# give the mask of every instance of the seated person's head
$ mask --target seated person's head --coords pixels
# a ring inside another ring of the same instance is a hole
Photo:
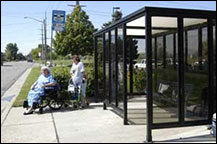
[[[51,74],[50,69],[48,67],[44,66],[41,68],[41,73],[45,76],[47,76]]]

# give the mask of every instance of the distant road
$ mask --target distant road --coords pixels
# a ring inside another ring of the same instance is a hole
[[[28,63],[25,61],[21,61],[23,62],[5,62],[3,66],[1,66],[1,98],[3,95],[13,84],[26,70],[34,65],[34,63]]]

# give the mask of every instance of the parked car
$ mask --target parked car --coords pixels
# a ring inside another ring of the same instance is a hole
[[[27,59],[27,62],[33,62],[33,60],[31,59]]]
[[[143,69],[141,70],[146,69],[146,62],[147,64],[146,59],[142,59],[140,63],[136,63],[134,66],[135,69]]]

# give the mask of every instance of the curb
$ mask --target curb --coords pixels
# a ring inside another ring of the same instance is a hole
[[[3,89],[3,94],[2,92],[1,95],[1,99],[3,96],[6,92],[7,91],[4,91],[5,89],[7,90],[18,80],[13,80],[8,86],[7,88]],[[24,69],[20,74],[20,75],[17,76],[20,77],[24,74],[23,73],[27,71],[28,67]],[[35,64],[33,64],[29,67],[31,67]]]
[[[24,83],[26,79],[31,71],[32,67],[30,68],[28,68],[18,79],[4,94],[1,98],[1,127],[3,126],[5,119],[6,121],[7,116],[9,113],[11,109],[14,102],[19,94]]]

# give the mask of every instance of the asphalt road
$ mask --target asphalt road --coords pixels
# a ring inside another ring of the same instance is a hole
[[[3,66],[1,66],[1,98],[3,95],[13,84],[26,70],[34,65],[33,63],[28,63],[25,61],[21,61],[23,62],[5,62]]]

